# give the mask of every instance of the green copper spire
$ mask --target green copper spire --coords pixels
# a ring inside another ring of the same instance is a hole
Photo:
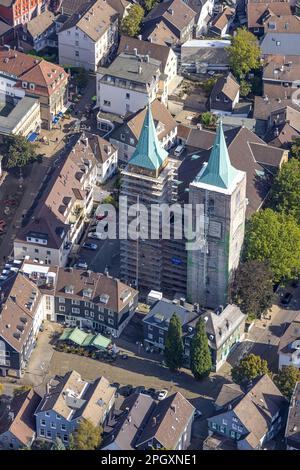
[[[168,156],[168,152],[163,148],[159,142],[156,131],[150,107],[148,103],[144,121],[142,129],[136,149],[128,163],[136,166],[145,168],[151,170],[156,170],[160,168],[162,164]]]
[[[218,125],[215,139],[206,168],[198,174],[196,181],[210,185],[228,189],[240,170],[235,169],[231,164],[225,139],[221,120]]]

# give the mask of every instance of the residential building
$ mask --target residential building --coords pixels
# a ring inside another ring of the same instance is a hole
[[[141,450],[154,449],[185,450],[189,447],[191,439],[191,429],[193,421],[195,408],[178,392],[157,403],[150,396],[135,393],[126,398],[114,418],[104,429],[103,450]]]
[[[202,237],[200,248],[188,251],[187,278],[187,286],[188,300],[193,303],[197,302],[202,306],[214,308],[228,303],[229,283],[233,272],[238,265],[244,237],[246,204],[246,173],[235,168],[231,164],[221,122],[218,129],[208,162],[201,170],[189,187],[189,203],[193,205],[202,204],[205,211],[201,214],[203,226],[198,228],[202,231],[197,237]],[[195,224],[196,214],[194,210],[193,219]]]
[[[26,137],[35,132],[39,131],[41,127],[40,105],[39,101],[33,98],[25,96],[20,99],[14,99],[7,95],[2,98],[0,94],[0,103],[4,105],[0,114],[0,141],[3,135],[21,135]],[[8,112],[4,112],[5,109]]]
[[[118,150],[118,158],[120,162],[127,164],[134,152],[139,141],[141,132],[147,109],[146,107],[125,118],[123,123],[115,128],[109,135],[109,140]],[[168,149],[175,143],[177,134],[177,124],[167,108],[160,101],[156,99],[150,105],[157,136],[163,148]]]
[[[97,135],[86,133],[85,136],[88,140],[90,148],[93,149],[94,155],[97,161],[96,165],[97,167],[96,184],[103,184],[116,173],[118,166],[118,147],[112,143]]]
[[[167,98],[167,94],[166,77],[160,72],[161,62],[151,58],[147,55],[142,57],[134,54],[133,55],[122,53],[106,68],[100,67],[97,72],[97,104],[102,112],[103,111],[124,116],[128,113],[133,113],[141,109],[156,98],[160,98],[163,103],[166,104]]]
[[[2,47],[0,50],[0,93],[3,92],[14,98],[20,98],[26,95],[39,100],[42,123],[43,128],[51,129],[53,118],[60,112],[65,111],[67,100],[68,74],[59,66],[46,61],[42,59],[38,59],[32,56],[27,55],[19,51],[12,50],[8,47]]]
[[[9,25],[5,22],[0,19],[0,46],[4,46],[4,44],[10,44],[14,41],[15,37],[15,30],[13,26]]]
[[[52,2],[54,3],[49,6],[49,9],[55,13],[60,13],[67,16],[67,17],[71,17],[76,11],[86,3],[86,0],[60,0],[57,2]]]
[[[183,71],[194,71],[197,73],[201,73],[205,74],[210,71],[216,71],[220,72],[229,70],[229,60],[227,48],[231,45],[229,40],[199,40],[193,39],[184,43],[181,48],[181,67]]]
[[[287,56],[275,55],[268,58],[263,70],[263,93],[265,98],[272,99],[282,100],[291,99],[298,106],[298,97],[300,82],[299,76],[300,70],[300,56]]]
[[[235,17],[235,8],[225,6],[223,10],[214,18],[211,21],[209,29],[211,33],[217,36],[224,37],[229,34],[229,31]]]
[[[239,101],[240,86],[239,85],[231,73],[225,76],[218,78],[211,92],[209,100],[210,111],[217,114],[232,114],[235,107]]]
[[[278,367],[280,371],[283,367],[292,365],[300,370],[300,314],[290,324],[280,339],[278,347],[279,363]]]
[[[227,383],[222,385],[221,389],[214,403],[214,407],[216,411],[224,411],[227,409],[231,408],[244,396],[244,392],[239,384],[232,383]]]
[[[265,444],[277,435],[283,425],[283,417],[287,403],[285,399],[270,377],[266,374],[258,379],[248,392],[244,393],[237,403],[229,403],[227,409],[209,418],[208,419],[209,436],[221,435],[234,441],[237,450],[256,450],[263,449]]]
[[[297,382],[292,396],[290,402],[285,432],[286,450],[300,450],[300,437],[299,433],[300,425],[300,415],[299,411],[300,403],[300,382]]]
[[[165,75],[166,77],[167,94],[171,93],[176,85],[177,69],[177,57],[173,50],[167,46],[153,43],[148,41],[143,41],[143,40],[125,36],[121,36],[117,54],[125,53],[130,54],[137,54],[143,57],[148,56],[156,60],[161,62],[161,73]]]
[[[208,25],[212,17],[213,13],[214,4],[214,0],[187,0],[186,3],[192,10],[196,12],[195,23],[195,31],[196,37],[206,34],[208,30]]]
[[[2,0],[0,6],[0,17],[12,26],[16,26],[20,24],[24,24],[31,20],[34,17],[40,14],[43,9],[45,9],[45,0],[31,0],[33,1],[25,0]]]
[[[230,160],[236,169],[244,171],[247,175],[246,188],[246,196],[247,200],[246,211],[246,217],[248,218],[262,206],[270,189],[273,178],[284,162],[288,161],[288,152],[283,149],[279,149],[266,144],[263,140],[245,126],[239,126],[228,130],[224,133]],[[208,162],[210,154],[215,138],[215,133],[202,129],[191,129],[187,138],[186,145],[186,151],[187,155],[184,159],[179,168],[178,175],[178,179],[184,183],[178,187],[180,201],[188,202],[189,196],[188,188],[190,183],[194,180],[205,162]]]
[[[45,11],[29,21],[23,29],[24,30],[22,37],[23,39],[24,33],[26,36],[26,41],[34,50],[38,52],[48,47],[58,47],[56,31],[55,15],[47,10]],[[23,45],[23,41],[20,43]]]
[[[97,0],[91,3],[85,3],[66,21],[58,33],[59,61],[60,65],[66,65],[82,67],[95,73],[99,65],[104,65],[116,47],[118,36],[118,14],[109,4],[106,0]]]
[[[288,55],[296,56],[300,56],[300,47],[299,34],[294,33],[286,34],[285,33],[269,32],[263,38],[260,45],[262,53],[262,58],[266,59],[270,56],[278,55],[285,56],[290,56]]]
[[[193,38],[193,31],[195,22],[196,12],[191,9],[183,0],[167,0],[167,1],[159,3],[153,8],[143,20],[141,33],[144,40],[152,40],[153,35],[157,34],[156,30],[158,24],[162,29],[164,27],[171,32],[172,38],[172,44],[173,46],[181,44]],[[159,41],[156,40],[152,41],[161,44],[166,42],[164,41]]]
[[[36,436],[35,427],[34,413],[40,401],[39,395],[32,389],[13,398],[9,404],[7,404],[6,408],[0,419],[0,449],[5,450],[18,450],[30,447]]]
[[[122,172],[122,179],[120,195],[127,196],[128,205],[139,203],[145,204],[148,209],[151,204],[170,204],[177,201],[177,187],[175,181],[179,162],[169,158],[168,153],[159,143],[150,107],[148,106],[139,140],[136,149],[126,167]],[[177,255],[176,246],[172,246],[173,240],[163,240],[161,233],[164,223],[160,212],[158,218],[157,237],[153,239],[146,237],[135,240],[130,237],[124,237],[121,241],[121,279],[149,292],[149,286],[154,289],[160,291],[164,290],[170,282],[174,287],[176,274],[176,270],[182,270],[181,266],[175,266],[172,262],[173,257]],[[150,226],[150,209],[149,214],[148,228]],[[130,217],[127,222],[130,223]]]
[[[294,32],[295,25],[298,24],[298,28],[296,32],[300,32],[299,27],[300,23],[298,18],[292,15],[291,6],[289,2],[283,2],[278,1],[274,2],[247,2],[247,19],[248,29],[254,34],[260,37],[269,32],[289,33]]]
[[[191,442],[192,424],[193,424],[195,408],[180,392],[177,392],[158,403],[150,416],[135,446],[136,450],[159,449],[163,448],[173,450],[187,450]]]
[[[287,106],[280,109],[273,111],[270,115],[268,120],[266,132],[263,137],[266,142],[270,145],[284,149],[290,149],[293,142],[296,138],[300,137],[300,107],[298,111],[290,107],[291,106]]]
[[[94,426],[103,425],[114,405],[116,389],[110,385],[109,381],[105,377],[101,377],[91,382],[85,381],[77,371],[69,371],[62,377],[56,377],[50,381],[47,387],[47,391],[45,395],[42,399],[35,412],[37,438],[49,440],[53,442],[58,438],[68,447],[70,436],[76,429],[82,420],[90,420]]]
[[[2,376],[12,373],[18,377],[21,377],[34,347],[40,326],[44,318],[44,314],[42,302],[42,297],[36,285],[32,281],[22,274],[18,273],[12,282],[1,287],[0,316],[0,372]]]
[[[89,140],[85,135],[81,135],[74,146],[67,155],[62,165],[55,169],[44,193],[37,205],[31,218],[24,219],[23,225],[19,230],[14,241],[14,255],[16,259],[22,259],[26,256],[49,265],[66,266],[73,244],[77,243],[83,231],[86,217],[91,211],[93,206],[93,190],[97,180],[98,168],[97,159],[94,153],[95,149],[91,147]]]
[[[114,337],[118,337],[127,325],[134,314],[138,301],[138,292],[120,281],[120,280],[101,273],[93,273],[71,268],[59,268],[57,271],[54,295],[54,301],[51,319],[61,323],[66,323],[69,327],[77,326],[94,330],[101,333],[110,334]],[[47,295],[47,287],[44,294]],[[52,302],[51,298],[48,299]]]
[[[190,359],[190,349],[191,341],[194,335],[195,326],[200,317],[204,319],[206,326],[206,331],[212,358],[213,370],[216,371],[223,365],[227,357],[232,350],[244,337],[245,317],[237,306],[233,305],[228,305],[224,308],[217,309],[215,312],[202,310],[196,308],[192,308],[183,302],[183,305],[163,299],[155,304],[143,320],[144,332],[144,343],[146,348],[152,348],[163,353],[165,346],[165,342],[171,317],[175,312],[180,319],[182,326],[185,364],[189,367]]]

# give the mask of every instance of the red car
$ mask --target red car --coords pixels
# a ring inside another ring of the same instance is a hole
[[[98,220],[102,220],[106,218],[107,216],[107,214],[103,215],[100,215],[95,217],[97,221]]]

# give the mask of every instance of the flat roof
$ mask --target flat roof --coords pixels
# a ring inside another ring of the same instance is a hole
[[[32,109],[34,105],[38,103],[38,100],[30,97],[25,96],[21,99],[18,102],[7,116],[0,116],[0,133],[6,133],[10,134],[12,130],[16,127],[26,114]]]
[[[229,47],[232,41],[228,40],[200,40],[194,39],[186,42],[181,46],[182,48],[186,47],[205,48],[222,48]]]

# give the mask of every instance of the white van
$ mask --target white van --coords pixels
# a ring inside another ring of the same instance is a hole
[[[178,145],[175,150],[174,153],[175,156],[180,156],[184,149],[184,145]]]

